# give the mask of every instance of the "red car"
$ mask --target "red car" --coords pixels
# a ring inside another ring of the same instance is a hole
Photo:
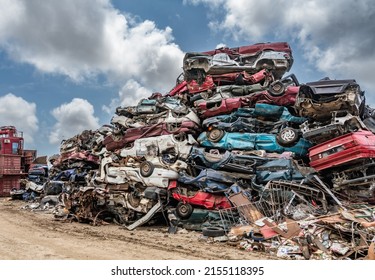
[[[89,162],[95,164],[100,164],[100,160],[98,156],[92,154],[88,151],[84,151],[80,150],[82,151],[74,151],[62,153],[61,154],[59,161],[61,162],[70,161],[70,162],[75,161],[84,161]]]
[[[209,51],[202,53],[209,55],[213,55],[219,53],[226,53],[233,58],[238,55],[241,54],[254,55],[262,51],[269,50],[289,53],[287,54],[292,55],[292,51],[288,43],[286,42],[274,42],[272,43],[259,43],[251,45],[244,46],[232,48],[221,48]]]
[[[264,69],[252,75],[251,75],[245,71],[240,72],[236,72],[224,74],[206,75],[204,81],[198,81],[194,79],[186,80],[181,81],[181,75],[177,79],[176,86],[167,94],[170,96],[187,93],[191,95],[210,90],[214,90],[216,86],[231,84],[235,84],[248,85],[258,83],[264,80],[264,84],[268,84],[274,80],[271,73],[265,69]]]
[[[113,150],[124,148],[126,144],[131,143],[140,138],[158,136],[172,134],[178,134],[183,133],[195,135],[196,133],[200,131],[200,127],[194,122],[190,121],[186,121],[181,123],[158,123],[154,125],[149,126],[145,126],[138,128],[130,128],[126,130],[123,136],[118,137],[118,139],[114,139],[112,135],[107,136],[104,140],[103,143],[108,151],[115,151]]]
[[[361,130],[359,131],[343,135],[315,146],[309,149],[310,166],[319,171],[331,168],[355,163],[362,160],[367,159],[375,158],[375,135],[369,131]]]
[[[206,101],[200,102],[196,105],[198,112],[202,118],[206,118],[222,114],[227,114],[239,108],[250,105],[249,104],[249,100],[247,98],[241,97],[237,97],[239,98],[228,98],[217,101]]]
[[[177,186],[177,181],[170,181],[168,188],[171,192],[174,199],[175,199],[179,202],[176,208],[177,215],[183,219],[188,219],[193,211],[192,205],[198,206],[204,208],[211,210],[218,209],[227,209],[232,207],[232,206],[226,196],[222,194],[221,195],[209,193],[201,191],[197,191],[193,196],[188,192],[186,188],[181,188]]]
[[[268,81],[273,80],[271,73],[267,70],[266,69],[262,69],[262,70],[252,75],[251,75],[245,71],[239,72],[234,72],[232,73],[211,75],[214,83],[219,86],[221,85],[232,84],[253,84],[258,83],[266,79]]]
[[[167,95],[172,96],[185,93],[194,94],[209,90],[214,89],[216,86],[211,76],[207,75],[204,81],[200,83],[193,79],[189,81],[184,80],[176,85]]]
[[[279,94],[272,93],[268,90],[254,93],[249,96],[247,96],[251,102],[251,104],[259,103],[263,103],[282,106],[292,106],[295,104],[296,98],[297,95],[299,90],[299,86],[288,86],[283,93]]]

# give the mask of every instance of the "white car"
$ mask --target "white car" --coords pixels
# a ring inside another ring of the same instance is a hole
[[[303,137],[309,141],[318,144],[340,136],[350,132],[361,130],[368,130],[368,129],[359,116],[354,116],[346,111],[333,111],[331,121],[321,122],[314,121],[313,123],[305,122],[300,125],[301,132]]]
[[[113,116],[111,120],[111,124],[126,128],[137,128],[152,124],[161,123],[161,122],[170,123],[182,123],[186,121],[192,121],[198,125],[200,125],[200,120],[196,113],[190,109],[189,109],[187,114],[183,116],[175,116],[175,113],[171,110],[170,110],[155,114],[150,114],[138,116],[132,118],[122,115],[117,115]]]
[[[100,177],[95,180],[105,183],[114,184],[140,183],[146,186],[151,186],[163,188],[167,188],[169,184],[169,180],[174,180],[178,179],[179,175],[178,171],[168,170],[169,169],[155,167],[153,163],[149,161],[145,161],[141,162],[132,158],[128,159],[123,165],[117,162],[113,162],[113,159],[109,156],[102,159],[100,169]]]
[[[211,55],[203,53],[186,53],[186,54],[183,60],[183,68],[185,73],[192,70],[201,69],[207,74],[221,74],[233,72],[246,71],[254,73],[262,69],[267,69],[272,70],[275,72],[278,79],[282,77],[285,72],[289,71],[293,63],[293,59],[290,53],[279,51],[265,50],[260,52],[247,54],[244,53],[239,55],[233,60],[230,55],[224,52],[219,52],[215,54]]]
[[[193,145],[197,144],[197,143],[193,136],[189,134],[185,137],[186,136],[174,135],[165,135],[154,137],[142,138],[135,140],[131,148],[123,148],[120,153],[120,156],[126,158],[124,157],[131,156],[144,157],[147,159],[168,154],[174,155],[179,159],[183,160],[187,159],[190,154],[191,149]]]

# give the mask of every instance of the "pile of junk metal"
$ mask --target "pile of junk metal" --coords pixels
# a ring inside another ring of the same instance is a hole
[[[365,103],[365,94],[354,79],[334,80],[327,78],[307,83],[300,84],[295,74],[289,74],[293,61],[292,50],[287,42],[274,42],[231,48],[226,47],[199,53],[186,53],[183,59],[183,73],[177,77],[176,84],[168,94],[154,93],[148,98],[141,99],[136,106],[118,107],[110,122],[94,131],[88,130],[61,142],[60,153],[49,159],[52,166],[47,180],[40,189],[40,200],[56,207],[56,217],[95,224],[110,222],[117,223],[129,230],[144,225],[166,225],[171,234],[182,228],[202,231],[202,239],[227,243],[249,251],[261,251],[280,258],[299,259],[374,259],[375,213],[375,111]],[[32,186],[38,182],[24,182]]]

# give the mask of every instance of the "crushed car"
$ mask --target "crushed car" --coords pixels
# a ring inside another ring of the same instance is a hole
[[[192,214],[194,210],[194,207],[202,208],[211,210],[224,209],[231,208],[232,206],[227,198],[223,193],[219,194],[212,193],[203,191],[198,188],[195,189],[190,186],[184,185],[176,181],[171,181],[168,190],[170,191],[173,198],[178,201],[177,205],[175,210],[178,217],[182,219],[188,219]]]
[[[217,115],[229,113],[236,110],[237,109],[249,105],[249,100],[245,97],[240,97],[236,98],[230,98],[205,101],[197,103],[196,104],[197,110],[199,114],[202,118],[206,118]]]
[[[215,130],[216,133],[209,132],[208,136],[212,141],[216,141],[217,136],[223,135],[223,131],[232,132],[268,133],[278,134],[277,139],[281,145],[290,145],[294,143],[287,142],[291,139],[296,142],[301,134],[299,130],[299,125],[306,121],[306,118],[298,117],[291,115],[291,114],[286,107],[259,103],[253,108],[241,108],[234,112],[228,115],[221,115],[209,118],[204,120],[202,125],[204,129],[209,130],[207,131]],[[294,134],[293,139],[289,138],[290,134]]]
[[[287,151],[293,152],[298,157],[303,157],[307,155],[308,149],[313,145],[305,139],[301,138],[296,142],[294,139],[299,137],[292,131],[288,134],[283,137],[288,140],[288,142],[294,144],[282,146],[278,143],[276,135],[263,133],[250,133],[228,132],[224,132],[213,129],[209,132],[202,132],[199,136],[197,140],[203,147],[217,148],[229,150],[264,150],[268,152],[272,152],[281,153]]]
[[[303,85],[300,85],[298,95],[295,103],[295,107],[301,117],[309,117],[317,121],[321,120],[330,119],[332,111],[346,111],[355,116],[363,116],[365,105],[365,98],[364,91],[362,91],[360,87],[354,79],[342,80],[323,79],[319,81],[307,83]]]
[[[149,125],[157,124],[162,122],[171,124],[176,123],[181,123],[191,121],[195,123],[199,126],[200,124],[200,120],[196,113],[189,108],[187,114],[181,114],[175,113],[171,110],[164,111],[160,113],[156,114],[146,114],[138,116],[132,117],[127,117],[123,115],[117,115],[113,116],[111,120],[111,124],[112,124],[119,128],[138,128]]]
[[[102,159],[100,170],[100,176],[95,178],[95,181],[112,184],[122,184],[133,185],[137,183],[140,183],[145,186],[154,186],[162,188],[167,188],[170,180],[176,180],[180,176],[176,170],[177,166],[182,167],[176,163],[175,170],[165,169],[162,162],[158,160],[152,162],[145,160],[143,161],[137,158],[130,157],[123,159],[121,164],[119,160],[115,161],[111,156]],[[155,166],[155,163],[160,164]]]
[[[194,167],[201,169],[208,168],[218,170],[233,172],[239,172],[243,174],[252,174],[253,182],[257,184],[257,185],[266,183],[273,180],[278,180],[301,181],[306,178],[307,174],[312,173],[312,169],[306,170],[306,167],[300,165],[291,158],[276,158],[251,155],[236,154],[229,151],[222,153],[217,149],[211,149],[207,152],[204,148],[200,148],[194,147],[191,152],[189,160]]]
[[[288,43],[284,42],[279,42],[275,43],[263,43],[235,48],[221,48],[200,53],[186,53],[183,62],[183,68],[185,75],[194,75],[198,70],[202,70],[208,74],[214,74],[245,71],[254,73],[262,69],[272,69],[277,77],[281,77],[285,72],[289,71],[293,63],[292,51]]]
[[[363,159],[370,159],[375,157],[375,135],[368,131],[363,130],[355,132],[349,133],[335,138],[310,148],[309,152],[310,166],[319,171],[344,165],[346,164],[359,162]]]
[[[134,156],[142,156],[146,158],[151,158],[157,156],[178,158],[183,160],[188,158],[193,145],[197,144],[197,142],[193,136],[189,134],[188,135],[182,134],[174,135],[167,135],[152,137],[147,137],[138,139],[134,141],[130,147],[126,147],[121,149],[120,153],[121,157]]]
[[[238,172],[243,173],[254,174],[256,166],[261,165],[269,160],[264,157],[252,155],[246,155],[236,154],[229,151],[222,153],[217,149],[211,149],[207,152],[205,148],[197,147],[193,147],[189,157],[190,164],[194,166],[206,167],[211,169],[227,171],[232,172]]]
[[[357,116],[352,115],[346,111],[333,111],[331,120],[327,122],[311,122],[307,121],[300,125],[302,136],[310,142],[318,144],[329,140],[348,133],[357,131],[362,130],[368,130],[366,126],[362,120]]]
[[[114,151],[118,149],[121,149],[138,139],[145,137],[149,137],[165,135],[172,134],[182,134],[180,133],[196,135],[200,131],[200,127],[194,122],[190,121],[186,121],[181,123],[159,123],[154,125],[148,126],[143,126],[139,128],[130,128],[125,131],[122,135],[109,135],[103,140],[103,144],[104,144],[107,151]]]
[[[375,136],[371,131],[361,130],[360,131],[349,133],[324,142],[311,148],[309,152],[310,166],[321,173],[326,175],[327,178],[332,180],[333,187],[348,195],[356,200],[365,201],[375,204],[375,160]]]

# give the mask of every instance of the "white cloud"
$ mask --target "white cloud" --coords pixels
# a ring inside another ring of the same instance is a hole
[[[140,22],[128,15],[122,14],[112,6],[109,0],[82,0],[78,1],[62,0],[58,1],[24,0],[0,0],[0,45],[14,60],[32,65],[42,72],[64,74],[77,81],[93,77],[100,73],[106,75],[111,82],[123,84],[124,80],[136,79],[145,86],[156,90],[167,91],[173,84],[175,79],[181,71],[183,53],[177,45],[173,43],[172,28],[158,29],[153,21]]]
[[[38,119],[36,115],[36,103],[30,103],[20,97],[18,97],[11,93],[7,93],[9,94],[0,97],[0,126],[15,126],[18,130],[23,132],[24,140],[26,145],[33,144],[35,135],[38,130]]]
[[[215,49],[223,48],[227,47],[226,44],[222,43],[218,43],[220,44],[216,45]]]
[[[126,82],[126,83],[121,89],[118,94],[118,98],[116,98],[112,100],[109,106],[103,105],[102,109],[109,114],[113,115],[117,107],[121,106],[121,107],[138,105],[136,104],[143,98],[147,98],[151,96],[152,92],[148,89],[144,87],[141,86],[137,81],[133,80],[130,80]]]
[[[207,6],[212,14],[216,12],[217,16],[215,20],[210,22],[209,26],[230,35],[234,39],[253,43],[267,41],[271,38],[281,41],[288,41],[303,51],[305,58],[318,70],[333,78],[339,79],[354,78],[365,88],[375,91],[375,82],[372,73],[375,68],[375,53],[374,49],[375,41],[374,31],[375,27],[375,2],[371,0],[356,1],[346,0],[334,0],[330,1],[318,0],[301,1],[297,0],[282,0],[278,1],[268,0],[261,1],[249,0],[192,0],[184,2],[196,5],[200,3]],[[218,2],[220,2],[221,10],[217,10]],[[375,99],[367,94],[369,101]],[[224,16],[220,18],[220,16],[224,10]]]
[[[94,109],[92,105],[86,100],[78,98],[74,98],[70,103],[65,103],[58,107],[53,109],[51,113],[57,121],[53,127],[52,131],[49,136],[49,142],[52,144],[59,144],[62,140],[71,138],[75,135],[80,133],[84,130],[94,130],[99,128],[98,118],[94,117]]]

